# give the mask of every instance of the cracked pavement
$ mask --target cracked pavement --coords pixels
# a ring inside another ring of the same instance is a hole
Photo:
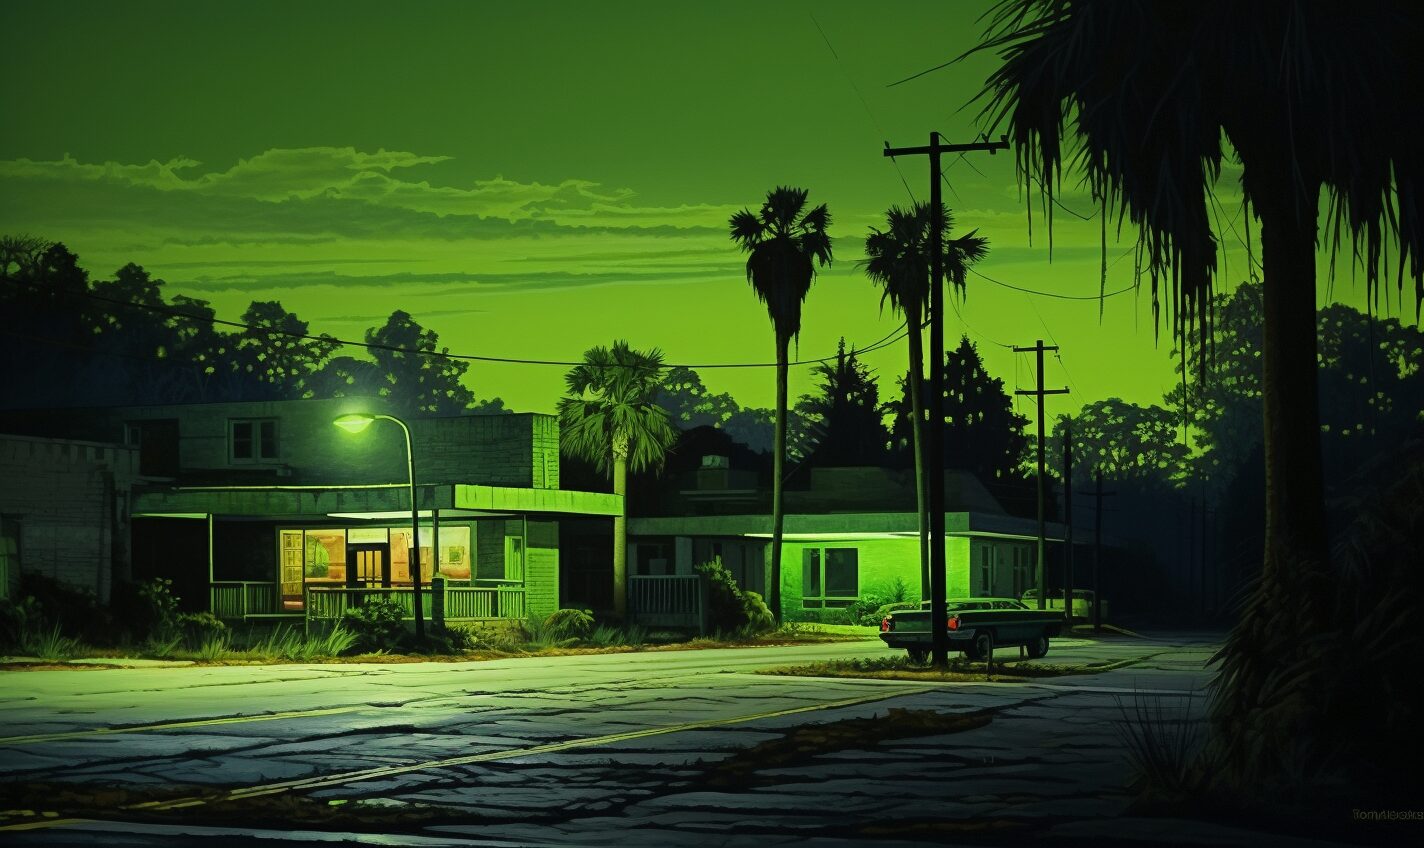
[[[796,646],[383,665],[235,666],[0,673],[0,765],[7,809],[24,786],[59,786],[79,793],[119,789],[164,801],[146,814],[66,819],[64,809],[12,819],[4,838],[9,845],[173,845],[218,839],[225,844],[335,841],[419,845],[659,845],[1020,844],[1145,844],[1150,843],[1263,844],[1263,835],[1243,829],[1129,816],[1129,767],[1119,721],[1149,701],[1158,717],[1202,722],[1212,636],[1168,633],[1149,639],[1055,639],[1053,663],[1139,662],[1113,671],[1016,683],[942,683],[766,676],[753,671],[834,658],[892,654],[878,640]],[[756,768],[743,786],[709,785],[709,769],[805,726],[887,714],[890,707],[946,714],[988,713],[989,724],[948,734],[837,744],[792,761]],[[318,828],[291,831],[279,811],[234,823],[211,798],[222,791],[338,811]],[[1274,836],[1268,844],[1329,844]]]

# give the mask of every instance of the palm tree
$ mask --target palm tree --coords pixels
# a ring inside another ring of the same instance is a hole
[[[786,446],[789,343],[800,334],[801,308],[816,274],[816,265],[827,266],[832,262],[832,245],[827,230],[831,219],[825,204],[806,210],[808,191],[796,188],[780,186],[769,192],[757,215],[746,209],[736,212],[729,220],[731,238],[747,254],[746,275],[759,300],[765,304],[775,332],[777,390],[773,450],[773,512],[771,580],[768,602],[777,620],[781,621],[781,543],[783,532],[783,481]]]
[[[929,597],[928,472],[924,455],[924,371],[922,333],[930,288],[932,225],[930,204],[916,203],[908,210],[893,206],[886,212],[887,224],[885,231],[872,229],[866,240],[866,274],[884,289],[881,302],[904,316],[909,330],[909,362],[908,381],[912,417],[912,440],[915,471],[921,566],[921,598]],[[956,239],[943,239],[942,269],[959,292],[963,294],[968,266],[983,258],[987,251],[987,240],[976,236],[975,231]],[[952,227],[952,216],[947,208],[942,208],[943,230],[946,234]]]
[[[1339,585],[1329,572],[1319,436],[1315,295],[1318,210],[1322,190],[1330,200],[1326,223],[1335,255],[1343,233],[1352,238],[1354,256],[1366,269],[1368,295],[1377,296],[1388,243],[1396,239],[1400,290],[1407,261],[1417,305],[1424,299],[1424,243],[1420,199],[1424,194],[1419,143],[1424,117],[1403,98],[1424,89],[1424,60],[1416,45],[1424,31],[1424,5],[1411,0],[1334,3],[1205,1],[1176,3],[1111,0],[1004,0],[994,9],[989,32],[976,50],[995,51],[1004,61],[988,80],[986,113],[991,133],[1006,122],[1022,174],[1051,197],[1066,160],[1083,168],[1098,202],[1138,226],[1151,277],[1154,307],[1163,281],[1170,291],[1174,332],[1184,345],[1195,329],[1199,346],[1208,338],[1216,254],[1209,204],[1228,140],[1241,166],[1244,209],[1260,222],[1264,279],[1262,378],[1266,496],[1264,560],[1261,577],[1218,659],[1221,668],[1212,714],[1219,775],[1246,785],[1294,770],[1285,752],[1342,738],[1318,707],[1333,678],[1310,644],[1328,622]]]
[[[626,616],[627,584],[626,504],[628,472],[660,467],[678,435],[666,412],[654,402],[661,387],[662,355],[656,348],[645,353],[631,349],[626,341],[618,340],[609,348],[598,346],[585,351],[583,363],[572,368],[565,377],[569,395],[558,402],[562,453],[596,464],[601,473],[611,473],[614,493],[623,499],[623,509],[614,519],[614,615],[621,620]]]

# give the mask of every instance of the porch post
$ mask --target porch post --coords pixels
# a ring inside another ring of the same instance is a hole
[[[214,556],[213,532],[214,516],[210,512],[206,517],[207,566],[209,589],[209,612],[215,615],[217,611],[215,601],[215,587]],[[245,602],[245,589],[244,591],[244,604]]]

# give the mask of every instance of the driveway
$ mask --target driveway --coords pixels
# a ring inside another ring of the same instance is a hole
[[[987,682],[949,684],[766,676],[756,670],[840,657],[891,655],[878,640],[797,646],[532,658],[453,664],[249,666],[4,673],[0,712],[7,845],[170,845],[217,839],[226,844],[271,844],[268,840],[426,845],[596,845],[969,844],[1155,842],[1170,831],[1174,841],[1259,844],[1262,835],[1196,824],[1127,817],[1129,769],[1119,724],[1126,713],[1164,722],[1200,722],[1214,638],[1200,634],[1158,634],[1148,639],[1055,639],[1051,660],[1058,662],[1138,661],[1110,672],[1018,684]],[[856,724],[894,708],[924,716],[973,718],[971,725],[924,737],[881,739],[884,723]],[[802,746],[788,755],[785,739]]]

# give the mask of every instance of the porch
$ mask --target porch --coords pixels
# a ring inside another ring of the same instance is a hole
[[[400,606],[404,620],[414,620],[414,589],[408,586],[374,587],[351,587],[305,586],[302,610],[283,609],[279,583],[272,581],[213,581],[209,588],[209,610],[218,618],[228,622],[295,621],[326,623],[339,620],[347,610],[357,608],[374,598],[392,600]],[[500,581],[450,581],[438,577],[422,589],[421,607],[425,621],[442,624],[495,620],[522,620],[527,612],[525,587]]]

